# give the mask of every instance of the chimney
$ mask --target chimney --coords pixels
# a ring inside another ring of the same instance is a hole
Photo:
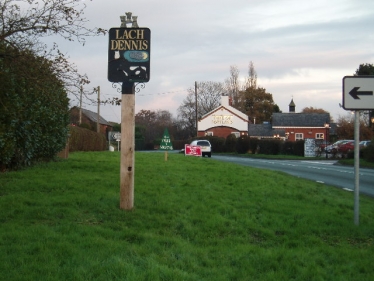
[[[229,107],[229,97],[227,96],[223,96],[225,95],[221,96],[221,106],[227,107],[228,105]]]

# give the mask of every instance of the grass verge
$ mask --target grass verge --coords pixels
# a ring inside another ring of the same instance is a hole
[[[361,196],[360,207],[360,227],[353,225],[353,194],[318,183],[289,176],[279,172],[267,171],[225,163],[206,158],[186,157],[180,154],[169,154],[169,160],[165,161],[162,153],[136,153],[135,178],[135,208],[131,211],[119,210],[119,171],[120,155],[114,152],[71,153],[69,160],[39,165],[23,171],[0,174],[0,269],[2,280],[241,280],[373,280],[374,268],[371,261],[374,253],[374,206],[372,198]]]

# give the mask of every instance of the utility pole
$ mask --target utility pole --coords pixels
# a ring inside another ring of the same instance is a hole
[[[80,100],[79,115],[79,125],[81,125],[82,121],[82,97],[83,91],[83,87],[81,84],[80,93]]]
[[[97,132],[100,133],[100,121],[99,123],[100,117],[100,87],[99,85],[97,89],[98,95],[98,101],[97,116]]]
[[[197,83],[195,80],[195,110],[196,126],[196,138],[198,135],[198,114],[197,107],[198,109],[197,104]]]

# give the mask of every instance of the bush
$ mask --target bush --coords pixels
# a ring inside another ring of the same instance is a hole
[[[249,136],[241,136],[237,139],[236,148],[236,152],[239,154],[244,154],[249,152],[250,148],[250,140],[251,140]]]
[[[260,140],[256,138],[250,138],[249,141],[249,150],[252,154],[256,154],[258,152],[257,149],[258,149]]]
[[[236,147],[237,139],[235,135],[233,134],[227,135],[224,147],[224,151],[227,152],[236,152]]]
[[[370,162],[374,162],[374,145],[372,142],[370,145],[366,147],[363,151],[363,157],[366,161]]]
[[[286,140],[288,141],[284,141],[282,145],[281,152],[282,154],[287,155],[293,155],[294,153],[294,142],[290,141]]]
[[[145,139],[143,138],[135,138],[135,150],[137,151],[141,150],[145,150]]]
[[[213,136],[212,137],[204,138],[209,140],[212,146],[212,152],[219,153],[224,152],[225,138],[221,137],[217,137]]]
[[[93,129],[90,125],[86,123],[83,123],[79,125],[79,127],[91,130],[93,130]]]
[[[91,131],[91,130],[79,127],[74,126],[70,126],[69,150],[69,152],[82,151],[102,151],[107,150],[107,143],[106,138],[103,134]]]
[[[294,151],[294,155],[299,156],[304,156],[304,147],[305,141],[303,140],[299,140],[294,142],[294,146],[293,151]]]
[[[173,149],[175,150],[179,150],[184,149],[185,145],[185,144],[189,144],[190,142],[187,141],[189,140],[174,140],[172,141],[173,145]]]
[[[281,141],[276,139],[267,139],[263,140],[260,140],[259,145],[260,148],[259,151],[260,154],[275,155],[276,155],[280,154],[281,148]]]
[[[24,51],[20,52],[0,43],[0,53],[9,54],[0,60],[0,82],[1,86],[0,91],[1,100],[0,105],[0,169],[14,169],[31,164],[36,161],[46,161],[51,160],[65,147],[68,128],[68,99],[63,84],[54,73],[53,63],[44,58],[36,56],[30,52]],[[32,77],[24,74],[32,73]]]

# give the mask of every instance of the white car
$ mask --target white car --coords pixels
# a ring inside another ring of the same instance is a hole
[[[201,147],[202,156],[204,157],[206,154],[209,157],[211,157],[211,145],[209,141],[207,140],[193,140],[190,145],[199,146]]]

